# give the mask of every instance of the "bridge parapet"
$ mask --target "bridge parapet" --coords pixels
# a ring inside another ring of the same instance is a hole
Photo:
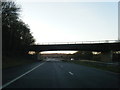
[[[49,51],[64,50],[72,50],[77,51],[75,50],[80,51],[78,50],[83,51],[99,51],[97,52],[101,51],[99,52],[104,51],[112,51],[110,50],[115,51],[120,51],[120,41],[118,40],[111,40],[107,41],[103,41],[105,42],[101,41],[97,43],[97,42],[92,43],[94,42],[89,43],[91,42],[90,41],[86,43],[85,42],[83,43],[69,43],[71,42],[67,43],[47,43],[36,45],[32,45],[25,49],[28,49],[30,51],[40,51],[38,52],[45,51]]]
[[[39,45],[51,45],[64,44],[92,44],[99,43],[97,44],[102,43],[120,43],[120,40],[100,40],[96,41],[83,41],[69,42],[49,42],[39,43]]]

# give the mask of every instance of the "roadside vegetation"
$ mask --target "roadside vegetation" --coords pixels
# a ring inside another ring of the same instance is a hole
[[[2,59],[3,65],[2,65],[3,67],[21,64],[24,64],[24,61],[26,64],[26,60],[23,58],[27,58],[28,57],[28,53],[27,48],[29,45],[33,45],[35,41],[34,37],[33,37],[29,27],[28,24],[24,23],[20,17],[20,13],[21,9],[14,1],[3,0],[5,1],[2,1]],[[29,62],[28,60],[27,62]]]
[[[65,60],[63,61],[73,63],[86,66],[95,68],[109,71],[117,73],[120,73],[120,66],[118,65],[112,65],[102,62],[104,63],[100,62],[102,63],[96,61],[82,60],[71,60],[73,61],[69,60]]]
[[[86,51],[79,51],[75,53],[74,53],[72,57],[73,58],[76,60],[91,60],[98,61],[109,62],[109,60],[103,61],[101,58],[101,56],[102,52],[98,52]],[[120,51],[113,51],[112,60],[112,62],[120,62]]]
[[[113,72],[120,73],[120,52],[116,51],[117,52],[113,52],[113,56],[112,61],[107,60],[107,63],[106,61],[102,61],[101,58],[101,52],[94,52],[94,53],[90,51],[79,51],[75,53],[72,55],[72,56],[67,59],[68,58],[64,58],[64,60],[63,61],[77,64],[86,66],[95,68],[109,71]]]
[[[18,66],[25,65],[33,63],[38,62],[37,60],[25,58],[26,57],[6,57],[3,59],[2,68],[5,69]]]

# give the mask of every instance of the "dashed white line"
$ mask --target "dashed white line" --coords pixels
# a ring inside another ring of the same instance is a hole
[[[45,63],[46,62],[42,63],[28,71],[14,79],[7,83],[2,86],[0,86],[0,89],[4,88],[11,84],[22,77],[31,72],[37,68]]]
[[[70,75],[74,75],[74,73],[70,72],[69,73]]]

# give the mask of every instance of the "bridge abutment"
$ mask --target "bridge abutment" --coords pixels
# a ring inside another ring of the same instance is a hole
[[[101,52],[101,61],[108,62],[112,62],[113,55],[113,51],[108,51],[106,52]]]
[[[35,52],[36,54],[36,59],[39,60],[41,59],[40,56],[39,52]]]

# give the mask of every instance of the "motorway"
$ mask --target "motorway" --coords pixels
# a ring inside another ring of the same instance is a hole
[[[75,64],[61,61],[58,59],[54,59],[50,58],[45,61],[37,62],[29,65],[21,66],[15,68],[11,68],[3,70],[3,74],[2,72],[3,78],[3,88],[120,88],[119,83],[120,85],[119,78],[119,74],[110,72],[97,69],[80,65]]]

